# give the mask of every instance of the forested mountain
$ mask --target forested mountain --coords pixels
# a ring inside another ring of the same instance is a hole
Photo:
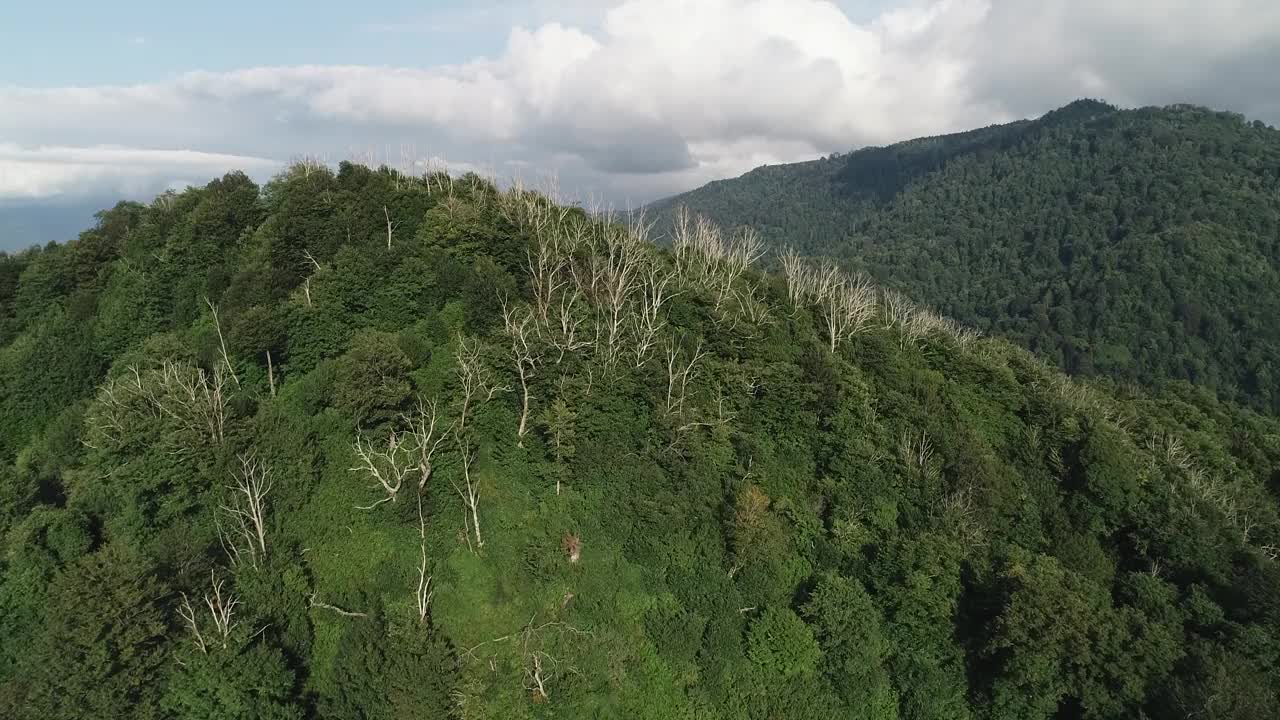
[[[1273,364],[1280,351],[1280,163],[1280,132],[1237,115],[1187,106],[1122,111],[1095,101],[1079,101],[1038,119],[858,151],[812,162],[759,168],[739,178],[715,183],[656,205],[666,223],[680,204],[727,226],[753,226],[775,247],[790,246],[806,254],[827,255],[983,331],[1009,338],[1078,375],[1102,374],[1151,384],[1170,379],[1186,379],[1258,408],[1280,412],[1280,377]]]
[[[1271,718],[1280,704],[1280,423],[1181,383],[1152,395],[1125,385],[1073,381],[1020,347],[976,334],[906,299],[797,258],[782,277],[758,273],[751,239],[690,220],[671,251],[654,248],[634,220],[594,218],[526,191],[500,191],[475,176],[417,178],[346,164],[336,171],[300,164],[261,189],[238,173],[148,204],[119,204],[73,242],[0,258],[0,716],[7,718],[921,718]]]

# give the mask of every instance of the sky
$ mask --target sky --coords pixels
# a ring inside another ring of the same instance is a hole
[[[236,168],[265,181],[293,159],[355,160],[416,170],[443,168],[538,183],[553,175],[564,194],[629,207],[757,167],[1033,116],[1085,96],[1127,106],[1189,102],[1232,111],[1280,125],[1280,3],[1273,0],[841,0],[451,0],[214,2],[47,0],[0,4],[0,205],[122,197],[146,199],[167,188],[201,183]]]

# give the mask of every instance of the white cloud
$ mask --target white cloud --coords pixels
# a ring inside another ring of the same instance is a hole
[[[1280,120],[1280,76],[1269,69],[1280,62],[1280,4],[1270,0],[1229,0],[1211,5],[1187,0],[909,0],[872,18],[855,21],[835,3],[818,0],[631,0],[610,4],[574,3],[572,15],[511,31],[505,51],[497,57],[426,69],[355,66],[256,67],[224,73],[192,72],[162,81],[126,87],[0,88],[0,139],[25,145],[187,147],[224,155],[285,159],[302,153],[340,155],[350,146],[401,146],[409,143],[502,172],[523,166],[559,171],[564,187],[594,188],[615,199],[641,201],[770,162],[800,160],[869,143],[883,143],[1041,113],[1083,95],[1126,104],[1196,102],[1235,109],[1272,122]],[[40,171],[63,180],[0,181],[0,194],[21,186],[25,192],[72,191],[75,173],[64,166]],[[491,21],[498,5],[489,3],[463,19]],[[0,154],[0,177],[14,176],[13,161]],[[89,161],[83,174],[97,178],[102,165]],[[548,3],[524,3],[546,17]],[[28,167],[22,177],[43,177]]]
[[[42,199],[68,195],[91,196],[119,195],[137,197],[153,195],[167,188],[207,182],[211,177],[236,169],[259,175],[271,173],[279,167],[276,161],[260,158],[180,150],[160,150],[114,147],[50,147],[24,148],[10,143],[0,143],[0,199]]]

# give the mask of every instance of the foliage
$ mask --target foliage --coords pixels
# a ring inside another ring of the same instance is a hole
[[[518,187],[503,192],[476,177],[407,177],[390,170],[300,163],[260,189],[240,175],[106,212],[79,240],[0,259],[0,716],[9,717],[981,718],[1268,717],[1280,678],[1279,423],[1184,382],[1151,392],[1103,380],[1076,382],[1005,340],[983,338],[899,296],[846,278],[802,292],[751,267],[752,239],[702,223],[671,253],[650,246],[637,227],[590,216]],[[874,185],[869,202],[893,204],[932,177],[972,162],[937,150],[909,162],[882,154],[858,181]],[[862,300],[846,332],[829,332],[834,300]],[[1005,130],[991,129],[969,139],[998,145]],[[1044,137],[1083,120],[1060,117]]]
[[[775,247],[833,257],[977,329],[1011,339],[1078,376],[1105,375],[1148,385],[1167,380],[1189,380],[1244,404],[1272,412],[1280,411],[1280,382],[1270,362],[1280,348],[1280,274],[1280,132],[1234,114],[1183,105],[1123,111],[1096,101],[1079,101],[1034,120],[862,150],[804,163],[761,167],[736,179],[717,182],[654,205],[660,226],[682,205],[727,226],[750,225]]]

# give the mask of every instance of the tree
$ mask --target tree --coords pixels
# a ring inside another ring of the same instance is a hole
[[[823,667],[837,692],[856,717],[890,719],[898,717],[898,701],[884,663],[892,648],[885,634],[883,619],[868,593],[857,581],[837,575],[829,574],[820,579],[802,613],[812,623],[824,657]]]
[[[46,630],[24,663],[29,681],[25,709],[15,708],[16,716],[54,720],[62,718],[162,718],[159,697],[164,673],[167,625],[161,604],[168,592],[146,559],[120,544],[110,544],[62,571],[50,587]]]
[[[821,656],[821,652],[810,628],[793,612],[786,608],[770,607],[763,612],[761,616],[752,622],[748,635],[748,657],[760,667],[782,678],[813,672]]]
[[[369,427],[381,424],[396,418],[409,397],[411,388],[408,379],[410,364],[394,335],[375,331],[367,331],[357,335],[352,341],[351,347],[339,361],[337,385],[335,391],[335,402],[352,416],[359,425]]]
[[[220,648],[213,652],[191,654],[176,665],[166,687],[161,706],[169,716],[193,720],[299,720],[305,715],[302,706],[296,702],[294,693],[297,680],[280,651],[260,639],[229,648]]]

